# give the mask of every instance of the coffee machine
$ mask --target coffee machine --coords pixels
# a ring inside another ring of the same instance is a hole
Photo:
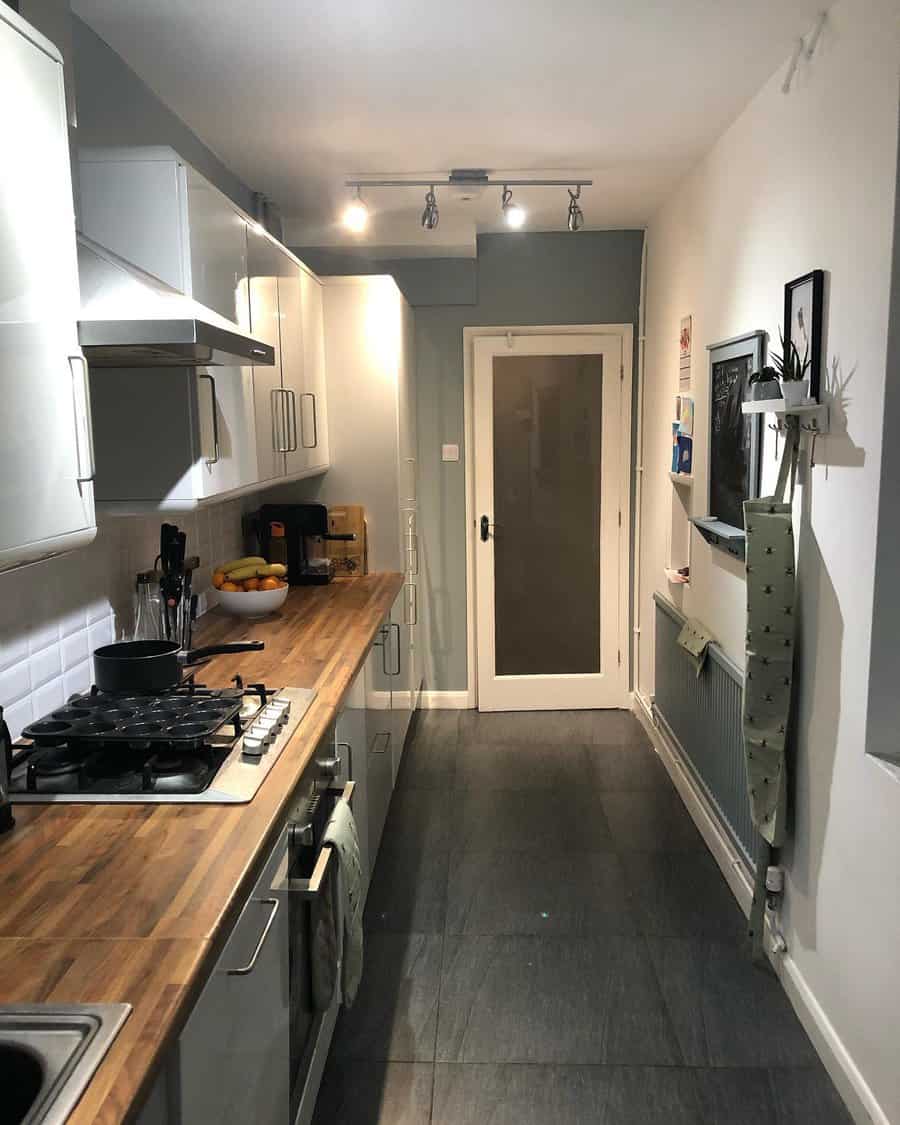
[[[272,523],[281,524],[284,528],[287,551],[288,582],[292,585],[321,585],[329,583],[333,575],[333,566],[311,566],[307,550],[307,539],[317,538],[323,541],[356,541],[356,535],[330,533],[328,527],[328,513],[325,505],[313,503],[297,503],[293,504],[266,504],[248,518],[259,544],[261,555],[268,558]]]

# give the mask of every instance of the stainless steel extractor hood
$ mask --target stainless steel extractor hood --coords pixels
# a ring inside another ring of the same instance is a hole
[[[78,339],[91,367],[229,366],[274,365],[275,359],[273,347],[246,334],[238,325],[178,291],[86,237],[78,235],[78,259],[81,302]]]

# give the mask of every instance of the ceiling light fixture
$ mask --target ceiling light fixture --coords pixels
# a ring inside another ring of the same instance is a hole
[[[368,223],[369,214],[367,206],[361,196],[361,185],[356,185],[356,196],[347,206],[342,216],[343,225],[351,232],[357,234],[364,231]]]
[[[421,224],[424,229],[429,231],[437,228],[439,221],[439,213],[434,190],[434,185],[431,185],[425,196],[425,206],[421,218]]]
[[[567,223],[569,231],[575,232],[581,229],[584,224],[584,216],[578,201],[580,197],[581,189],[581,185],[577,184],[574,191],[570,188],[568,189],[569,199]]]
[[[502,213],[507,225],[514,229],[518,229],[522,227],[526,219],[525,211],[517,204],[512,199],[512,190],[504,184],[501,203]]]

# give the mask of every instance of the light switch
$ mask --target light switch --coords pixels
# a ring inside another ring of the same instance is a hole
[[[459,444],[442,444],[442,462],[459,462]]]

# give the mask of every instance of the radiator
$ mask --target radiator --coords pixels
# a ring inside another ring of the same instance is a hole
[[[677,644],[677,638],[685,619],[665,598],[655,594],[655,684],[654,709],[658,720],[703,791],[725,830],[749,865],[754,861],[759,837],[752,823],[748,795],[741,720],[743,677],[741,670],[715,645],[710,645],[702,673],[698,678],[689,657]]]

